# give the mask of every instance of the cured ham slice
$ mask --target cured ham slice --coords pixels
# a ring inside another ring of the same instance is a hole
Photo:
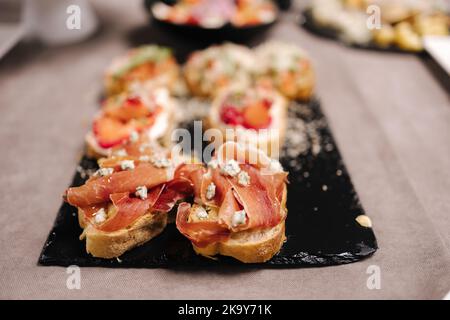
[[[122,229],[127,227],[149,211],[153,206],[159,197],[163,189],[163,186],[158,186],[150,191],[146,199],[132,198],[128,192],[112,194],[110,198],[114,207],[115,214],[109,218],[102,224],[96,227],[99,230],[107,232],[111,232]]]
[[[248,229],[264,227],[272,227],[278,224],[282,220],[281,209],[281,205],[280,201],[277,197],[277,186],[267,184],[269,178],[262,178],[262,177],[257,169],[249,165],[242,165],[242,170],[246,171],[249,174],[251,183],[249,186],[242,186],[234,179],[229,179],[229,181],[232,186],[236,199],[244,209],[248,218],[245,229]],[[225,219],[223,220],[229,223],[229,219]],[[242,231],[244,228],[240,228]]]
[[[235,197],[233,189],[229,189],[225,196],[218,213],[219,221],[220,224],[228,226],[229,229],[234,229],[231,222],[234,214],[241,209]]]
[[[178,178],[171,181],[164,185],[163,191],[154,205],[152,209],[155,211],[168,212],[175,206],[177,202],[190,196],[193,192],[193,186],[190,180],[183,178]]]
[[[178,214],[186,215],[176,226],[182,225],[180,231],[188,237],[194,244],[202,246],[222,240],[215,235],[218,229],[221,233],[224,228],[230,232],[270,228],[280,223],[287,215],[282,200],[288,173],[270,171],[248,164],[241,164],[240,169],[248,175],[250,183],[243,185],[239,183],[238,177],[225,174],[219,167],[206,169],[200,165],[181,167],[176,174],[191,179],[196,193],[196,202],[204,206],[217,208],[217,216],[210,220],[185,223],[189,216],[189,210],[184,208]],[[234,215],[241,210],[245,210],[245,223],[233,224]],[[208,186],[214,184],[214,192],[212,197],[207,198]],[[230,145],[235,152],[240,150],[234,146]],[[222,161],[227,162],[225,156]],[[202,230],[203,226],[209,230]],[[200,191],[197,189],[200,184]]]
[[[102,203],[101,204],[97,204],[85,207],[80,208],[80,209],[83,213],[84,217],[89,221],[93,219],[96,213],[97,213],[102,209],[107,210],[108,203]]]
[[[168,181],[170,177],[167,169],[161,168],[157,168],[150,164],[142,163],[133,170],[116,172],[109,176],[88,180],[83,186],[69,188],[66,193],[67,202],[78,207],[86,207],[92,205],[109,201],[109,196],[115,193],[134,192],[138,186],[145,186],[149,189],[164,183]]]
[[[179,205],[177,214],[176,225],[178,230],[192,242],[199,247],[205,247],[209,244],[217,242],[224,241],[228,239],[230,234],[230,230],[226,227],[221,225],[215,221],[210,221],[188,222],[189,212],[190,214],[191,205],[184,202]]]
[[[99,230],[107,232],[113,232],[125,228],[134,223],[137,219],[146,214],[157,211],[160,212],[167,212],[171,210],[178,201],[189,196],[193,191],[193,186],[189,180],[181,178],[169,182],[166,184],[162,184],[151,189],[148,193],[146,199],[142,199],[135,197],[131,197],[129,192],[115,193],[109,196],[112,206],[109,211],[113,213],[104,223],[97,225],[93,223],[94,227]],[[88,220],[92,221],[99,210],[103,208],[107,211],[108,204],[103,203],[81,208],[81,209]]]
[[[251,164],[257,168],[267,168],[270,166],[271,160],[265,153],[253,146],[249,145],[245,146],[245,147],[239,144],[232,141],[228,141],[220,146],[215,153],[215,157],[219,163],[223,163],[230,159],[234,159],[240,163],[244,163]]]
[[[276,173],[268,175],[260,175],[260,180],[263,185],[269,190],[273,190],[275,193],[275,197],[281,204],[285,185],[288,181],[287,182],[287,177],[288,173],[286,172],[279,172],[281,173]]]
[[[221,174],[219,169],[210,170],[211,181],[204,180],[204,183],[202,193],[202,199],[205,199],[205,203],[219,207],[224,200],[227,193],[231,188],[231,184],[229,183],[228,179]],[[213,199],[209,200],[206,199],[206,191],[208,186],[212,181],[215,186],[215,195]]]
[[[180,178],[188,179],[192,184],[193,188],[193,192],[196,199],[200,199],[201,195],[201,187],[203,176],[206,172],[206,170],[202,164],[181,164],[177,169],[174,175],[175,179]]]

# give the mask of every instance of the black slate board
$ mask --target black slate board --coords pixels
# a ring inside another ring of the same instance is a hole
[[[355,221],[356,217],[364,212],[322,112],[316,99],[307,104],[294,103],[290,106],[288,126],[300,122],[317,129],[316,134],[300,138],[300,133],[284,147],[280,161],[289,172],[288,201],[288,217],[286,223],[287,242],[283,246],[282,250],[267,263],[255,265],[262,268],[302,267],[313,267],[351,263],[370,256],[378,249],[377,242],[373,230],[361,226]],[[64,202],[59,211],[53,228],[50,232],[39,259],[39,264],[65,266],[71,265],[86,266],[151,268],[156,267],[176,267],[185,268],[210,267],[228,265],[245,265],[231,258],[220,257],[216,260],[208,259],[195,254],[189,241],[178,232],[173,224],[168,226],[161,235],[140,247],[130,250],[118,259],[104,259],[94,258],[86,253],[84,241],[77,240],[82,231],[78,224],[76,209]],[[96,169],[96,161],[84,157],[79,164],[83,169]],[[295,141],[306,146],[303,154],[291,156]],[[84,181],[82,175],[78,169],[71,186],[81,185]],[[189,123],[182,125],[189,127]]]

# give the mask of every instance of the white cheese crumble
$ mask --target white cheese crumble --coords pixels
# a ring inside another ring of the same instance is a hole
[[[106,212],[104,208],[101,208],[101,209],[94,213],[94,220],[96,224],[98,224],[102,223],[106,220],[107,214],[106,216]]]
[[[146,186],[138,186],[136,189],[135,195],[143,200],[147,199],[148,191]]]
[[[233,177],[237,175],[241,170],[239,164],[236,160],[228,160],[222,167],[221,169],[223,174],[228,175]]]
[[[250,185],[250,178],[249,174],[245,171],[241,171],[238,175],[238,183],[242,186],[246,186]]]
[[[94,174],[94,176],[98,176],[102,177],[110,175],[114,172],[114,169],[112,168],[101,168],[97,170]]]
[[[114,154],[115,156],[124,157],[128,155],[125,149],[120,149],[114,152]]]
[[[246,220],[246,215],[245,210],[239,210],[241,211],[237,211],[233,214],[232,221],[232,226],[235,227],[239,225],[244,224]]]
[[[135,167],[135,165],[133,160],[124,160],[120,162],[120,166],[122,170],[133,170]]]
[[[212,174],[211,176],[211,171],[208,170],[207,172],[203,174],[203,176],[206,180],[207,179],[211,178]]]
[[[151,161],[151,157],[148,155],[143,155],[139,157],[139,161],[144,162],[149,162]]]
[[[150,148],[153,146],[149,143],[144,143],[140,145],[139,150],[141,153],[145,152],[145,150]]]
[[[165,168],[170,166],[171,165],[171,161],[164,157],[159,157],[161,158],[153,158],[151,161],[154,166],[158,168]]]
[[[283,170],[283,168],[281,164],[278,160],[273,159],[270,161],[269,168],[270,170],[274,172],[282,172]]]
[[[197,206],[196,214],[197,218],[202,219],[200,220],[206,219],[208,218],[208,214],[204,207],[199,206],[198,208]]]
[[[208,167],[213,169],[217,169],[219,164],[218,165],[218,161],[214,159],[209,162],[208,163]]]
[[[130,134],[129,139],[132,143],[137,142],[139,139],[139,135],[137,131],[132,131]]]
[[[206,195],[206,199],[209,200],[213,199],[216,193],[216,185],[212,182],[207,186]]]

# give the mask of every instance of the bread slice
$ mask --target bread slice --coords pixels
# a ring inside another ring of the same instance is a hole
[[[265,152],[268,156],[277,158],[284,142],[287,124],[287,110],[288,106],[285,98],[276,92],[272,92],[274,101],[272,108],[272,114],[273,124],[267,129],[273,129],[273,131],[267,131],[267,132],[248,129],[244,129],[241,127],[230,127],[223,123],[220,118],[220,108],[225,96],[231,91],[225,90],[214,99],[207,117],[204,122],[206,129],[217,129],[221,131],[222,139],[214,139],[213,143],[216,149],[222,144],[227,141],[232,141],[239,142],[245,145],[252,145]]]
[[[98,159],[110,156],[112,151],[112,147],[107,149],[103,148],[98,144],[94,135],[92,131],[91,131],[86,134],[85,138],[85,142],[86,148],[85,147],[86,156],[93,159]],[[175,127],[172,114],[167,121],[167,128],[164,134],[160,136],[153,138],[149,133],[149,138],[151,141],[155,140],[163,147],[169,147],[171,144],[171,135]]]
[[[171,144],[171,135],[175,127],[174,114],[173,113],[176,103],[169,95],[168,91],[162,88],[152,89],[147,89],[144,87],[136,87],[133,92],[125,94],[125,97],[129,97],[132,94],[136,94],[144,101],[151,99],[155,99],[163,108],[162,112],[157,114],[154,122],[150,127],[143,129],[140,133],[140,135],[148,137],[148,141],[158,141],[162,146],[169,147]],[[86,155],[90,158],[97,159],[110,156],[114,148],[103,148],[98,142],[93,130],[91,130],[85,135]],[[101,111],[97,114],[96,118],[105,116],[105,112]],[[122,147],[120,145],[115,147],[116,148]],[[130,141],[128,140],[123,143],[127,143]],[[118,102],[113,102],[111,103],[115,104]],[[110,98],[113,100],[116,98]]]
[[[79,208],[78,217],[80,226],[84,229],[82,234],[80,240],[86,239],[86,251],[95,257],[104,258],[113,258],[121,256],[125,252],[146,242],[157,236],[163,231],[167,224],[167,213],[159,212],[149,212],[138,219],[131,225],[127,228],[112,232],[106,232],[98,230],[90,223],[86,220],[83,211]]]
[[[256,79],[257,83],[272,86],[279,90],[284,96],[291,100],[295,100],[308,101],[311,97],[313,93],[315,85],[315,72],[308,54],[302,49],[295,44],[277,41],[271,41],[256,47],[256,54],[260,62],[261,67]],[[299,65],[299,57],[302,62]]]
[[[247,230],[236,232],[232,232],[228,240],[221,242],[212,243],[205,247],[199,247],[193,244],[193,248],[196,253],[208,257],[212,257],[218,254],[232,257],[245,263],[262,263],[270,260],[273,256],[279,252],[283,244],[286,240],[285,231],[285,219],[283,218],[279,224],[273,227],[269,228],[253,230]],[[191,208],[188,221],[199,221],[197,217],[196,213],[200,205],[194,204]],[[209,208],[208,220],[217,220],[217,209],[213,208]],[[286,213],[287,188],[285,187],[283,193],[281,206]]]
[[[106,157],[109,155],[110,149],[106,149],[101,147],[97,142],[95,137],[92,131],[91,131],[86,135],[85,139],[86,149],[86,156],[90,158],[96,159],[100,159],[101,158]]]
[[[277,253],[278,253],[286,239],[285,234],[285,223],[283,220],[281,223],[272,228],[254,231],[251,230],[232,233],[229,239],[225,242],[220,242],[211,244],[206,247],[202,248],[193,245],[194,251],[198,254],[209,257],[219,254],[232,257],[245,263],[262,263],[268,261]]]

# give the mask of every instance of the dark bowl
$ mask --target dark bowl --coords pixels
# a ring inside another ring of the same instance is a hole
[[[268,23],[238,27],[230,23],[227,23],[220,27],[216,28],[206,28],[199,25],[187,24],[178,24],[156,18],[152,11],[152,7],[158,2],[170,3],[174,1],[165,1],[145,0],[144,5],[152,20],[156,23],[175,32],[185,34],[190,37],[214,40],[214,41],[221,40],[232,40],[237,41],[249,38],[255,35],[266,31],[278,21],[278,12],[276,18],[273,22]]]

